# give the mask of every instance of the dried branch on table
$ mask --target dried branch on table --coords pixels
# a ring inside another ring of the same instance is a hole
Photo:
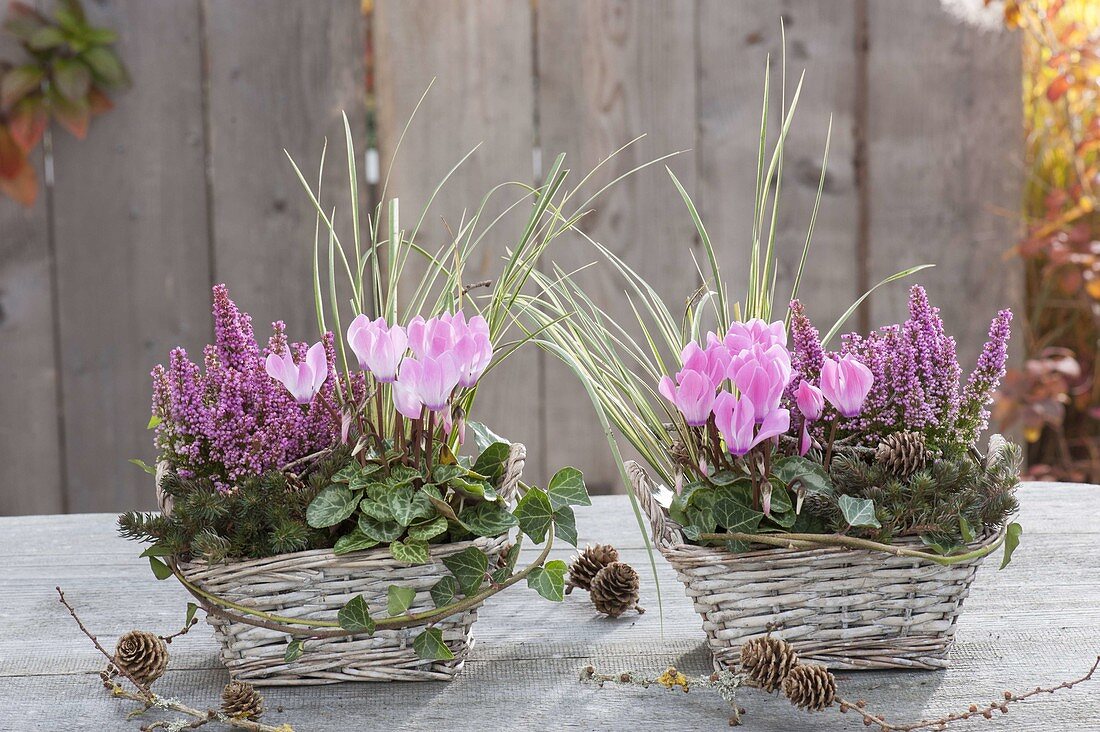
[[[212,722],[251,732],[295,732],[289,724],[273,726],[256,721],[264,712],[263,697],[249,684],[233,681],[224,688],[220,708],[202,710],[188,706],[177,700],[163,697],[151,691],[149,687],[164,673],[169,661],[167,645],[171,638],[184,634],[194,623],[194,618],[189,616],[183,630],[166,638],[146,631],[132,631],[120,638],[114,654],[108,652],[84,624],[66,598],[60,587],[56,587],[60,602],[67,610],[80,629],[92,642],[95,647],[108,661],[108,667],[99,674],[104,687],[113,697],[127,699],[142,704],[140,708],[129,713],[128,718],[138,716],[153,708],[177,712],[191,718],[187,720],[159,720],[141,727],[142,732],[161,729],[172,732],[198,728]],[[115,680],[118,675],[125,677],[137,690],[130,691]]]

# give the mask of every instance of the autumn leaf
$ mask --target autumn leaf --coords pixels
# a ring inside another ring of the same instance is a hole
[[[34,167],[25,157],[22,165],[12,178],[6,178],[0,177],[0,192],[28,208],[34,205],[37,195],[37,178]]]
[[[68,100],[53,90],[50,95],[50,105],[58,122],[79,139],[84,139],[87,133],[90,116],[89,100],[85,99],[74,101]]]
[[[1070,80],[1064,75],[1059,75],[1049,85],[1046,92],[1047,99],[1052,102],[1055,102],[1063,96],[1070,89]]]
[[[48,123],[48,115],[41,97],[36,96],[25,98],[18,103],[10,116],[9,123],[11,136],[23,151],[28,154],[40,141]]]

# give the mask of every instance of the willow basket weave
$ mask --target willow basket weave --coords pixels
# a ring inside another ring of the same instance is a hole
[[[868,550],[827,547],[808,549],[771,548],[740,553],[685,543],[680,526],[669,517],[644,469],[634,461],[625,463],[634,493],[650,521],[655,545],[672,566],[701,617],[716,668],[731,666],[739,661],[740,646],[747,641],[767,634],[774,625],[773,634],[791,643],[802,660],[821,663],[832,669],[876,669],[890,668],[937,669],[949,666],[946,653],[953,641],[955,626],[981,558],[944,566],[917,559],[892,556]],[[974,551],[998,540],[997,535],[988,535],[968,547]],[[916,539],[894,542],[902,547],[925,548]]]
[[[329,550],[311,550],[253,560],[211,564],[203,562],[180,562],[177,566],[188,581],[207,592],[246,607],[282,616],[334,622],[341,607],[357,595],[362,594],[373,618],[387,616],[387,595],[390,584],[417,590],[410,614],[435,609],[429,589],[449,573],[441,559],[476,545],[488,554],[491,566],[501,554],[508,536],[447,544],[431,545],[429,563],[413,566],[394,560],[387,547],[339,555]],[[290,664],[283,660],[289,639],[286,633],[245,622],[221,616],[205,602],[207,617],[222,647],[220,657],[232,679],[265,686],[330,684],[346,681],[407,681],[450,680],[461,670],[473,644],[472,627],[477,617],[477,606],[435,623],[455,659],[444,661],[422,661],[414,651],[412,642],[424,626],[390,630],[379,629],[372,635],[359,635],[307,640],[303,655]],[[499,493],[512,502],[525,459],[524,446],[513,444]]]

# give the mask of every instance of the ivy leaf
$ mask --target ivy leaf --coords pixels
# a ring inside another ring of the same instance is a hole
[[[712,510],[717,524],[725,528],[728,532],[751,533],[756,531],[764,513],[753,510],[749,504],[750,499],[738,484],[721,487],[715,491]]]
[[[369,613],[367,602],[361,594],[355,596],[338,611],[337,620],[341,628],[350,632],[372,635],[375,629],[375,624]]]
[[[343,484],[334,483],[321,490],[308,506],[306,513],[307,523],[314,528],[324,528],[336,525],[351,516],[359,502],[359,495]]]
[[[875,515],[874,503],[872,499],[862,499],[847,495],[840,495],[838,502],[839,507],[846,522],[853,527],[870,527],[881,528],[881,525]]]
[[[564,576],[567,570],[567,566],[563,560],[553,560],[548,562],[542,567],[535,567],[527,578],[528,586],[536,590],[540,595],[549,600],[559,602],[563,600],[564,594]]]
[[[459,521],[477,536],[492,537],[502,534],[517,525],[517,519],[505,508],[496,502],[480,502],[465,508],[459,516]]]
[[[448,575],[445,576],[431,588],[430,593],[434,603],[437,608],[441,608],[451,604],[454,602],[459,590],[458,583],[454,576]]]
[[[405,614],[411,606],[416,597],[416,590],[409,587],[402,587],[395,585],[389,585],[387,595],[387,612],[390,617],[395,617]]]
[[[568,506],[562,506],[553,513],[554,528],[555,536],[575,547],[576,547],[578,538],[575,515],[572,508]]]
[[[413,646],[418,658],[431,661],[450,660],[454,658],[454,654],[443,641],[442,632],[439,628],[429,628],[417,635],[413,642]]]
[[[480,588],[485,578],[488,566],[488,558],[482,550],[472,546],[456,554],[443,558],[443,563],[456,579],[464,595],[469,596],[476,594]]]
[[[164,580],[172,576],[173,576],[172,570],[164,562],[157,558],[152,556],[148,556],[152,571],[157,580]]]
[[[284,656],[284,661],[287,663],[292,663],[302,656],[304,651],[303,645],[304,641],[301,639],[294,638],[288,644]]]
[[[499,481],[504,472],[505,467],[511,451],[511,446],[503,442],[494,442],[483,450],[478,456],[473,465],[473,471],[491,480],[494,484]]]
[[[349,533],[339,538],[336,542],[333,551],[337,555],[370,549],[378,545],[379,541],[365,535],[360,529],[356,528]]]
[[[480,452],[483,452],[491,445],[498,442],[510,445],[509,441],[495,433],[483,424],[479,422],[468,420],[467,426],[473,434],[475,439],[475,445]]]
[[[147,473],[151,475],[156,475],[156,468],[145,463],[143,460],[134,458],[127,461],[137,466],[143,470]]]
[[[447,531],[448,527],[448,522],[446,516],[437,516],[429,521],[421,523],[413,524],[408,527],[408,535],[410,539],[415,539],[427,541],[441,535]]]
[[[520,529],[536,543],[542,543],[552,523],[553,517],[553,508],[549,498],[545,492],[536,487],[531,487],[519,501],[513,513],[518,522]]]
[[[190,626],[198,610],[198,605],[193,602],[188,602],[187,605],[184,627]]]
[[[572,467],[561,468],[551,479],[546,492],[555,511],[563,506],[591,506],[591,501],[588,495],[581,471]]]
[[[416,539],[409,538],[404,542],[394,541],[390,546],[390,551],[393,557],[398,561],[410,564],[417,565],[427,563],[430,557],[428,545],[425,541]]]
[[[1021,525],[1017,522],[1013,522],[1008,525],[1004,542],[1004,553],[1002,562],[999,568],[1003,570],[1010,563],[1013,553],[1018,546],[1023,529]]]

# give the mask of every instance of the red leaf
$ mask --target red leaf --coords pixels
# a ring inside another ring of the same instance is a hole
[[[9,129],[6,125],[0,127],[0,178],[11,179],[17,176],[22,168],[26,163],[26,155],[13,138]]]
[[[9,119],[9,124],[11,136],[24,152],[29,153],[39,143],[48,123],[48,114],[41,98],[30,97],[22,100],[16,105]]]
[[[89,92],[88,97],[89,109],[92,116],[96,116],[104,113],[114,108],[113,102],[99,89],[93,86]]]
[[[83,139],[86,135],[90,118],[89,99],[81,99],[73,101],[64,98],[54,90],[51,90],[50,99],[50,106],[59,123],[79,139]]]
[[[37,178],[34,167],[30,162],[24,159],[24,163],[13,178],[0,178],[0,191],[7,195],[19,203],[29,208],[34,205],[37,195]]]
[[[1060,75],[1053,80],[1047,88],[1046,95],[1049,101],[1054,102],[1061,98],[1070,89],[1070,80],[1064,75]]]

